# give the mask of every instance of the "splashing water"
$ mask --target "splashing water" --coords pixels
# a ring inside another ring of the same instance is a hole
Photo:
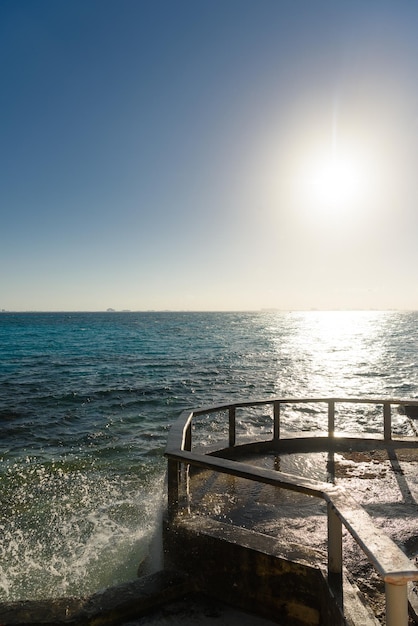
[[[0,546],[0,600],[33,599],[71,595],[85,595],[135,577],[140,563],[148,555],[162,506],[163,480],[162,475],[140,476],[133,474],[111,476],[95,469],[94,462],[91,466],[60,463],[41,464],[33,458],[27,458],[24,464],[12,464],[4,474],[4,501],[0,518],[1,541]]]

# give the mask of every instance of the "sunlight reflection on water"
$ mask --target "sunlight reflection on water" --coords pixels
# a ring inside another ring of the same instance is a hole
[[[317,312],[313,311],[290,314],[288,318],[288,328],[285,334],[278,332],[273,339],[277,352],[285,361],[285,373],[291,376],[297,381],[298,393],[312,395],[364,397],[372,395],[378,397],[387,393],[387,381],[390,377],[392,365],[398,368],[404,357],[399,348],[403,345],[403,341],[396,341],[396,347],[392,341],[399,339],[393,331],[393,324],[387,334],[388,317],[386,312],[352,311],[337,311]],[[281,394],[283,376],[277,382]],[[271,327],[272,335],[280,329]],[[390,321],[392,323],[397,314],[392,314]]]

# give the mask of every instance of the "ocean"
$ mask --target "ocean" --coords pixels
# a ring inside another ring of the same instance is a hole
[[[81,313],[0,313],[0,493],[0,601],[88,594],[136,577],[139,563],[145,560],[144,568],[159,568],[161,556],[159,541],[162,511],[165,505],[165,447],[168,430],[183,409],[214,405],[238,400],[296,396],[418,398],[417,338],[418,312],[287,312],[264,311],[244,313],[132,312]],[[324,428],[327,417],[310,407],[287,414],[287,429],[312,430]],[[381,415],[366,407],[361,414],[348,410],[340,427],[381,432]],[[409,421],[402,414],[394,417],[394,432],[410,433]]]

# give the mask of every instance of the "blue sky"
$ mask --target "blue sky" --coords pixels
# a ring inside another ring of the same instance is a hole
[[[1,94],[0,277],[0,310],[87,310],[122,309],[225,310],[337,308],[418,308],[417,269],[418,259],[417,159],[418,155],[418,4],[409,1],[195,0],[2,0],[0,7]],[[336,164],[319,177],[315,172],[326,155]],[[339,176],[349,160],[352,178]]]

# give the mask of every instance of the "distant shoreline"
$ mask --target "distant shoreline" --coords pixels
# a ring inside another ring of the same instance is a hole
[[[92,314],[125,314],[130,313],[134,314],[145,313],[198,313],[202,314],[237,313],[325,313],[372,312],[376,313],[380,312],[391,313],[391,312],[408,313],[417,312],[418,309],[383,309],[367,308],[361,309],[357,308],[325,309],[314,308],[308,309],[264,308],[258,309],[227,309],[223,310],[219,309],[212,309],[208,310],[202,309],[145,309],[133,310],[127,309],[81,310],[45,310],[39,309],[15,310],[1,309],[0,314]]]

